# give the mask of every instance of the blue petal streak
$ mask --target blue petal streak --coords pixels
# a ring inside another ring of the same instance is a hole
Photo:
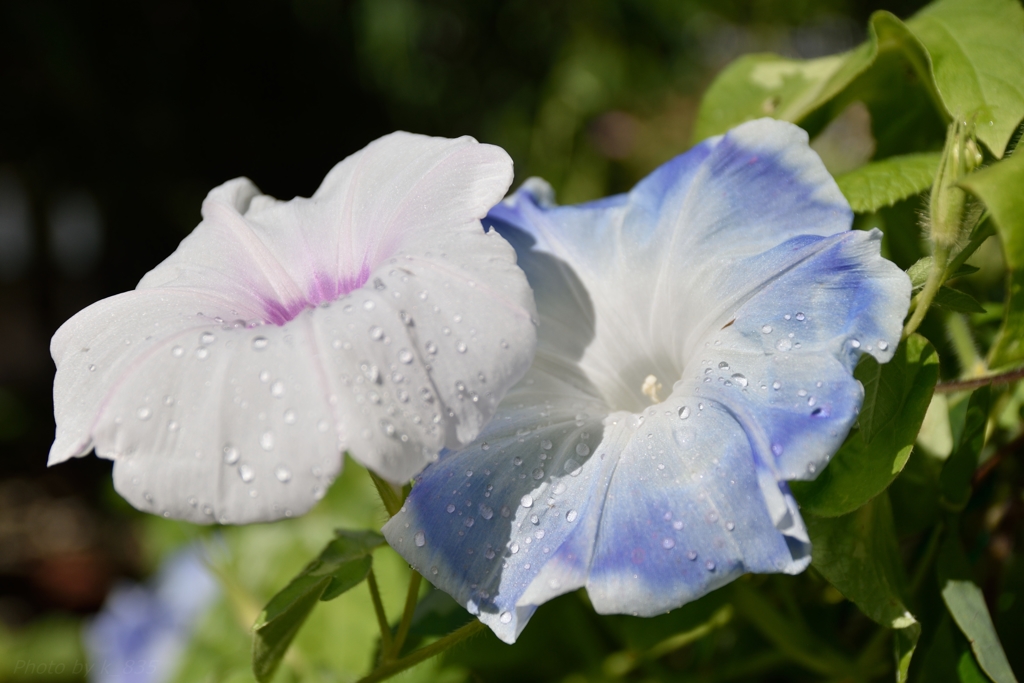
[[[476,443],[447,454],[421,474],[403,510],[383,529],[390,543],[434,584],[450,593],[509,643],[513,642],[537,606],[558,595],[585,586],[597,612],[654,615],[686,603],[746,572],[800,572],[810,562],[810,546],[787,480],[812,478],[825,466],[855,421],[864,393],[851,371],[864,351],[886,362],[896,347],[911,288],[903,272],[879,256],[879,232],[850,232],[851,211],[819,160],[806,146],[806,135],[790,124],[764,120],[743,125],[663,165],[628,194],[574,207],[556,207],[547,185],[533,179],[490,214],[490,222],[512,243],[536,296],[540,319],[538,349],[532,368],[504,400]],[[643,389],[648,375],[664,385],[656,402]]]

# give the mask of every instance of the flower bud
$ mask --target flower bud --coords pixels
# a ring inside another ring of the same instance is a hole
[[[929,208],[930,236],[936,246],[948,249],[958,241],[964,231],[963,215],[966,198],[966,193],[957,183],[981,163],[982,155],[972,136],[969,124],[961,119],[950,124],[940,165],[931,191]]]

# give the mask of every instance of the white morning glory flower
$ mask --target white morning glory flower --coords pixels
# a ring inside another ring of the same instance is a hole
[[[537,355],[529,372],[509,393],[475,444],[443,456],[420,475],[404,508],[384,529],[388,541],[429,580],[453,595],[506,642],[513,642],[538,605],[584,586],[597,612],[652,616],[681,605],[747,572],[801,572],[810,561],[808,536],[786,480],[814,478],[843,441],[860,407],[864,389],[850,374],[862,352],[887,362],[897,345],[911,290],[907,276],[879,255],[880,232],[850,231],[852,211],[799,128],[788,123],[759,119],[701,144],[656,170],[628,194],[574,207],[554,207],[549,186],[533,180],[490,213],[489,220],[514,245],[534,291],[540,317]]]
[[[300,514],[313,505],[341,470],[343,450],[391,482],[408,481],[444,447],[455,447],[473,440],[510,386],[527,370],[535,344],[533,297],[512,248],[499,234],[483,230],[480,220],[504,194],[512,179],[512,161],[502,149],[467,138],[452,140],[396,133],[373,142],[332,169],[312,198],[281,202],[262,194],[244,177],[215,188],[203,203],[203,220],[170,257],[145,276],[135,290],[93,304],[65,323],[52,339],[51,352],[57,366],[54,395],[57,430],[49,464],[91,452],[114,460],[114,484],[119,493],[140,509],[196,522],[246,523]]]

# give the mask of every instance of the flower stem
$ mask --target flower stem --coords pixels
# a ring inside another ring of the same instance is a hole
[[[482,631],[485,627],[480,621],[474,620],[446,636],[424,647],[417,650],[406,657],[383,664],[357,683],[374,683],[385,680],[395,675],[443,652],[460,642]]]
[[[948,247],[936,244],[933,256],[933,262],[925,285],[921,292],[915,297],[915,307],[913,313],[904,330],[902,338],[905,339],[915,332],[923,320],[934,298],[938,292],[945,279],[949,253]]]
[[[378,623],[381,635],[381,655],[382,659],[387,656],[392,647],[392,637],[390,627],[384,610],[374,572],[371,568],[367,576],[367,581]]]
[[[405,605],[402,618],[391,651],[391,658],[396,658],[400,655],[401,649],[407,638],[418,599],[422,576],[413,569],[409,582]]]

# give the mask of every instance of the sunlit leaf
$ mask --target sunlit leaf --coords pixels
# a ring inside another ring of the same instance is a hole
[[[948,112],[953,116],[968,117],[976,115],[977,135],[996,157],[1001,157],[1016,127],[1024,116],[1024,9],[1017,0],[941,0],[926,7],[908,21],[907,25],[930,53],[935,82]]]
[[[1015,365],[1024,359],[1024,190],[1024,154],[1016,154],[965,177],[961,184],[984,203],[991,215],[1002,243],[1007,265],[1011,271],[1007,277],[1008,299],[1000,332],[991,350],[988,361],[993,369]]]
[[[931,186],[941,154],[937,153],[922,153],[895,156],[880,161],[869,163],[836,178],[837,184],[855,212],[864,213],[875,211],[917,194]]]
[[[813,482],[792,482],[791,486],[805,512],[822,517],[835,517],[852,512],[885,489],[900,472],[908,459],[931,398],[938,375],[938,357],[933,347],[922,337],[914,335],[900,345],[894,358],[883,366],[868,358],[859,364],[854,375],[864,384],[865,396],[858,425],[819,477]]]

